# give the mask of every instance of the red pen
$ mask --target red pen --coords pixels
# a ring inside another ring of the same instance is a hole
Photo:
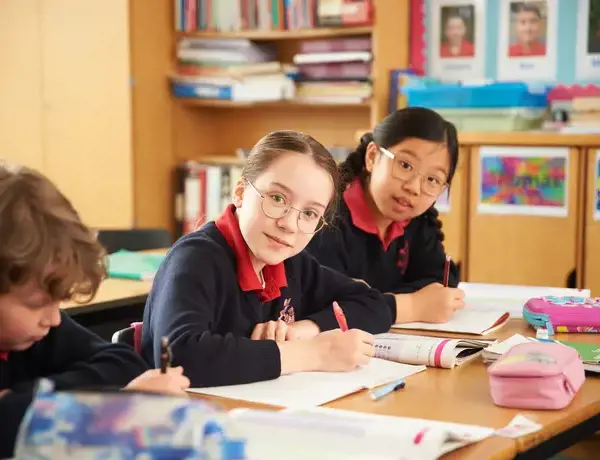
[[[444,268],[444,274],[443,283],[444,287],[448,287],[449,278],[449,274],[451,259],[450,255],[446,255],[446,258]]]
[[[344,332],[348,330],[347,321],[344,313],[337,301],[333,301],[333,309],[336,319],[341,330],[342,331]]]

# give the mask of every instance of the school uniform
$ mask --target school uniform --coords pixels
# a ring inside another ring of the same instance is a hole
[[[392,317],[396,318],[396,306],[394,294],[411,293],[435,282],[443,282],[445,259],[446,255],[443,247],[437,236],[435,225],[422,215],[407,222],[393,222],[382,239],[379,233],[376,223],[367,203],[361,183],[357,178],[347,188],[340,203],[336,221],[317,234],[306,248],[320,263],[353,278],[364,280],[371,286],[383,292]],[[458,268],[452,263],[450,269],[449,286],[456,287],[459,281]]]
[[[332,307],[332,301],[338,301],[345,313],[349,328],[359,328],[372,333],[388,331],[393,321],[387,309],[381,307],[384,301],[379,292],[321,265],[309,254],[304,251],[275,266],[266,266],[263,270],[264,288],[252,266],[248,248],[241,234],[234,206],[230,205],[216,222],[208,223],[198,230],[179,239],[167,255],[157,273],[145,308],[142,341],[143,357],[151,363],[160,363],[161,336],[168,336],[173,366],[182,366],[193,387],[241,384],[278,378],[281,373],[281,360],[278,346],[274,340],[250,340],[251,333],[257,324],[281,319],[288,323],[306,319],[314,321],[322,331],[338,328]]]
[[[4,390],[10,390],[0,397],[0,458],[9,458],[13,456],[14,443],[20,423],[33,398],[37,380],[44,377],[54,382],[55,390],[64,390],[90,388],[122,388],[149,368],[147,364],[129,347],[125,345],[108,343],[78,324],[62,311],[60,324],[57,328],[52,328],[46,337],[26,350],[0,353],[0,394]]]

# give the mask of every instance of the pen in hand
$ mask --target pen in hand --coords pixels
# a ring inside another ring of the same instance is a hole
[[[340,329],[344,332],[348,330],[348,327],[346,318],[344,313],[337,301],[333,301],[333,310],[338,324]]]
[[[161,337],[161,374],[166,374],[168,366],[170,368],[170,351],[167,337]]]
[[[443,285],[444,287],[448,287],[449,279],[449,273],[450,269],[451,259],[450,255],[446,255],[445,263],[444,266]]]

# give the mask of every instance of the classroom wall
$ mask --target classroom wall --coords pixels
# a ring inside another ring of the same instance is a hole
[[[133,225],[133,185],[131,131],[131,110],[129,48],[129,4],[121,0],[105,0],[98,2],[71,0],[1,0],[0,5],[0,61],[3,67],[0,76],[0,158],[37,168],[54,180],[81,213],[85,222],[94,227],[126,227]]]

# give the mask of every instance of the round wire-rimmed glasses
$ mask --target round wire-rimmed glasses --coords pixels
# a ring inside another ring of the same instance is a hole
[[[261,199],[261,209],[266,216],[272,219],[279,219],[284,217],[293,209],[298,212],[297,221],[298,230],[305,234],[313,234],[323,229],[327,224],[323,217],[310,210],[301,210],[293,207],[287,202],[287,198],[283,194],[276,192],[266,195],[260,192],[250,181],[246,181]],[[313,213],[314,215],[308,214]]]
[[[405,160],[399,161],[397,157],[391,151],[379,146],[378,147],[382,153],[393,161],[392,170],[392,176],[397,179],[408,182],[416,175],[420,176],[421,180],[421,189],[423,193],[429,196],[436,197],[443,193],[449,184],[444,179],[429,175],[425,175],[417,171],[411,163]]]

